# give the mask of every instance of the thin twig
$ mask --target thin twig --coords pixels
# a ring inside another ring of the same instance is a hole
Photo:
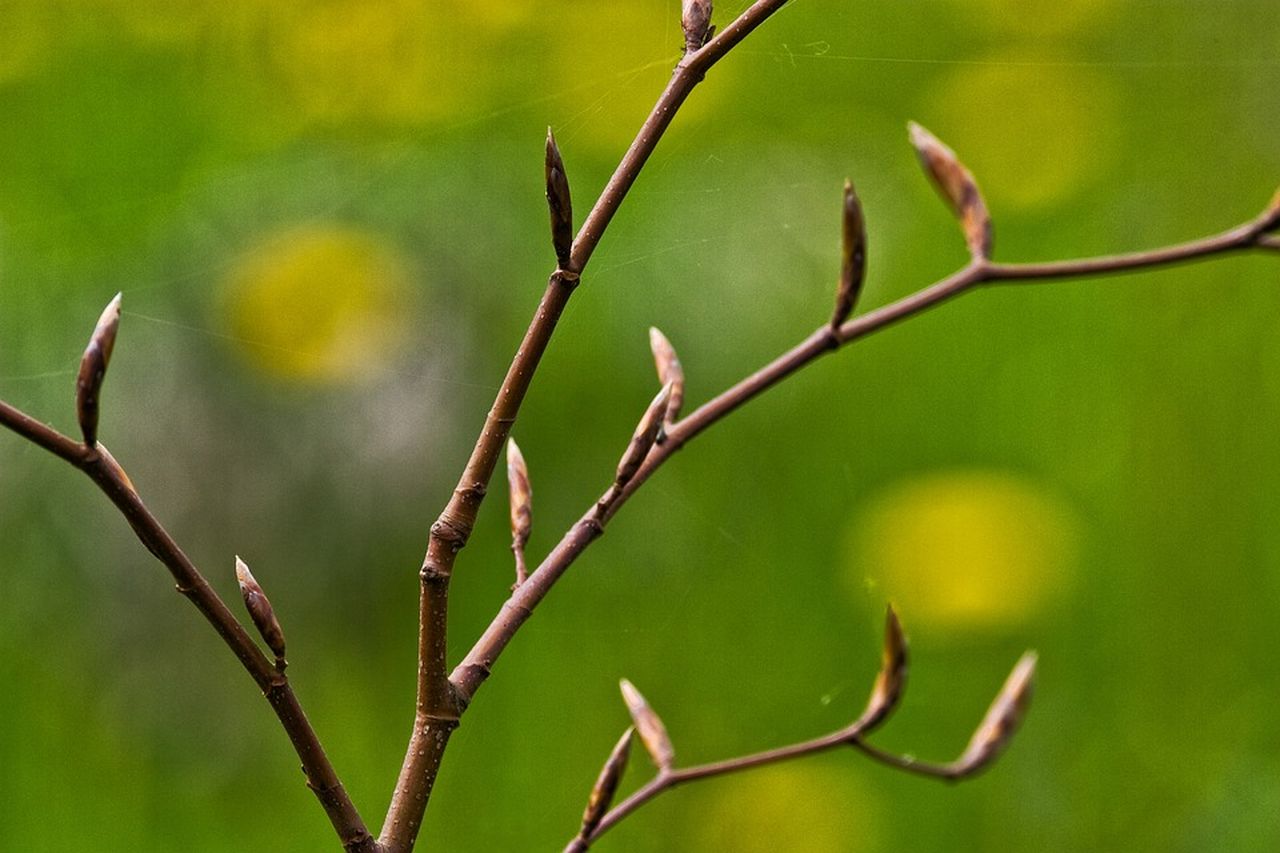
[[[583,223],[573,243],[567,265],[561,259],[505,377],[451,499],[434,524],[420,573],[420,587],[417,711],[409,744],[380,836],[380,843],[391,853],[400,853],[413,847],[444,751],[467,701],[449,679],[447,631],[448,590],[457,554],[467,543],[501,451],[557,323],[607,227],[684,101],[712,66],[783,5],[787,0],[758,0],[701,48],[686,54]]]
[[[88,475],[121,513],[144,546],[170,571],[179,592],[188,598],[208,621],[263,692],[299,756],[308,787],[315,793],[345,848],[353,853],[374,853],[378,848],[324,751],[293,690],[289,680],[261,650],[180,547],[144,503],[124,471],[100,443],[91,449],[39,422],[4,402],[0,402],[0,424],[65,460]]]
[[[1148,251],[1061,262],[1003,264],[976,258],[959,271],[909,296],[844,322],[837,329],[823,324],[804,341],[667,428],[665,441],[657,446],[623,489],[610,488],[603,499],[586,512],[531,574],[531,580],[513,593],[451,676],[459,693],[469,701],[515,634],[577,557],[603,532],[603,528],[632,494],[679,449],[721,419],[790,375],[836,349],[924,311],[984,283],[1027,283],[1134,271],[1261,247],[1267,240],[1263,216],[1222,233],[1196,241]]]
[[[658,795],[681,784],[720,777],[771,764],[787,761],[845,746],[855,747],[874,759],[901,770],[952,782],[971,777],[986,768],[1006,748],[1026,713],[1031,696],[1036,660],[1035,653],[1028,652],[1017,662],[959,758],[946,764],[931,763],[885,751],[866,743],[864,737],[892,713],[901,696],[906,665],[906,642],[895,612],[890,608],[887,615],[885,645],[882,663],[867,711],[845,727],[823,736],[751,754],[686,768],[674,768],[669,747],[666,761],[659,761],[656,776],[619,804],[582,829],[566,847],[564,853],[583,853],[601,836]],[[631,712],[638,728],[641,723],[633,706]]]

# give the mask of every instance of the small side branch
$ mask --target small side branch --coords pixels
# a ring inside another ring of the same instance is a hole
[[[277,657],[273,660],[265,655],[200,572],[142,500],[129,476],[97,437],[99,395],[118,327],[120,299],[118,295],[103,313],[84,355],[77,381],[77,413],[86,442],[75,441],[0,400],[0,424],[83,471],[116,507],[144,546],[169,570],[179,592],[189,599],[220,636],[264,694],[298,754],[307,783],[321,803],[345,849],[354,853],[376,853],[378,848],[325,753],[284,672],[284,639],[268,602],[246,568],[241,582],[247,586],[246,603],[256,624]]]
[[[903,692],[907,662],[906,640],[894,611],[890,607],[886,622],[886,636],[881,668],[866,710],[847,726],[817,738],[717,762],[683,768],[674,766],[674,752],[661,721],[638,693],[624,680],[623,689],[632,718],[658,768],[656,775],[617,806],[600,815],[600,798],[616,789],[621,770],[608,775],[609,768],[619,766],[618,747],[611,756],[589,800],[587,817],[581,830],[565,848],[565,853],[584,853],[605,833],[662,793],[683,784],[716,778],[844,747],[855,747],[874,759],[898,769],[949,781],[958,781],[972,777],[991,764],[1008,745],[1026,713],[1031,698],[1036,658],[1030,651],[1017,663],[959,758],[946,764],[933,764],[890,753],[866,743],[865,737],[894,711]],[[644,738],[646,728],[657,733]],[[631,743],[628,736],[618,746]],[[602,792],[605,780],[610,785]]]
[[[976,256],[962,269],[902,299],[847,320],[834,329],[828,323],[818,328],[806,339],[665,429],[665,439],[653,449],[623,488],[613,487],[572,526],[532,574],[530,582],[515,591],[450,676],[460,695],[469,701],[491,671],[499,656],[557,581],[600,534],[619,509],[672,455],[714,424],[796,372],[839,348],[924,312],[983,284],[1029,284],[1133,272],[1251,250],[1270,248],[1277,238],[1267,230],[1275,227],[1274,214],[1269,211],[1225,232],[1198,240],[1159,249],[1092,258],[1046,263],[999,263]]]

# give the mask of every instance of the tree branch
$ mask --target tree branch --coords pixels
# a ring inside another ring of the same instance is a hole
[[[178,591],[192,602],[228,646],[264,694],[297,752],[308,785],[321,803],[345,849],[354,853],[374,853],[378,848],[335,771],[284,673],[264,654],[184,552],[145,505],[127,475],[103,445],[96,443],[92,448],[59,433],[0,400],[0,424],[63,459],[85,473],[118,509],[144,546],[170,571]]]
[[[1125,273],[1269,246],[1273,239],[1266,231],[1276,225],[1271,211],[1220,234],[1178,245],[1134,253],[1049,263],[996,263],[978,256],[959,271],[909,296],[835,326],[822,325],[804,341],[667,428],[665,440],[654,447],[633,478],[621,490],[612,487],[565,535],[520,588],[514,591],[462,662],[455,669],[451,677],[460,695],[469,700],[489,674],[499,656],[546,595],[574,561],[603,532],[603,528],[630,496],[681,447],[730,413],[820,357],[986,283],[1031,283],[1095,275]]]
[[[443,753],[468,699],[457,692],[448,675],[447,612],[449,584],[457,554],[467,543],[500,454],[557,323],[605,231],[682,104],[712,66],[783,5],[787,0],[759,0],[699,50],[687,52],[575,237],[567,262],[556,269],[498,392],[453,495],[431,529],[429,545],[421,568],[417,708],[412,735],[379,840],[392,853],[410,850],[414,844]],[[552,205],[553,229],[562,223],[568,208],[568,193],[554,140],[548,136],[548,197]]]
[[[799,758],[845,746],[853,746],[873,758],[895,768],[953,782],[972,777],[987,767],[1007,746],[1026,713],[1032,692],[1036,655],[1028,651],[1014,667],[960,757],[946,764],[934,764],[884,751],[867,743],[864,738],[894,711],[904,689],[907,665],[906,639],[891,607],[887,613],[885,646],[881,669],[866,710],[847,726],[817,738],[717,762],[676,769],[669,758],[659,762],[657,775],[617,806],[597,817],[592,811],[599,812],[601,797],[611,798],[619,779],[608,778],[609,788],[602,791],[600,781],[592,792],[588,814],[592,818],[566,847],[564,853],[585,853],[602,835],[657,796],[681,784],[710,779]],[[637,729],[641,729],[643,719],[632,709]],[[644,709],[650,717],[657,718],[645,703]],[[612,755],[605,769],[618,762]],[[630,685],[624,681],[624,696]]]

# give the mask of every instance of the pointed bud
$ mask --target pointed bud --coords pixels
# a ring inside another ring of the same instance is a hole
[[[908,645],[899,620],[893,608],[889,606],[887,610],[881,668],[877,676],[869,702],[861,717],[855,725],[860,734],[866,734],[884,722],[897,705],[905,688],[908,665]]]
[[[119,324],[122,295],[118,293],[101,314],[87,347],[82,357],[76,382],[76,400],[77,416],[87,447],[96,445],[101,387],[111,356]]]
[[[549,207],[552,238],[559,268],[568,269],[570,261],[574,236],[571,195],[563,161],[552,131],[548,128],[545,153],[545,168],[546,196]]]
[[[256,628],[277,659],[277,668],[283,668],[286,647],[283,633],[269,600],[245,563],[237,555],[236,560],[236,574],[245,605]]]
[[[910,121],[909,126],[910,138],[926,171],[961,221],[967,243],[972,254],[979,258],[989,258],[992,245],[992,225],[988,211],[974,177],[958,159],[953,151],[920,125]]]
[[[626,485],[640,468],[657,439],[668,407],[673,385],[668,381],[650,404],[642,417],[622,458],[616,471],[615,482],[620,487]]]
[[[585,810],[579,837],[586,838],[594,831],[610,808],[627,765],[635,728],[630,726],[618,741],[604,765],[590,793],[588,804]]]
[[[836,303],[831,323],[833,328],[838,328],[851,314],[857,302],[865,279],[866,257],[866,240],[865,223],[861,205],[851,182],[846,180],[844,188],[842,226],[842,265]]]
[[[1026,652],[1016,664],[960,758],[953,765],[954,776],[959,777],[971,775],[981,770],[996,758],[1008,745],[1026,713],[1031,698],[1037,655],[1033,652]]]
[[[528,568],[525,556],[525,548],[530,534],[532,521],[531,504],[531,486],[527,466],[520,450],[513,439],[509,439],[507,449],[507,467],[510,501],[510,519],[512,534],[512,550],[515,558],[516,574],[515,586],[520,586],[528,577]]]
[[[683,0],[681,22],[686,44],[686,52],[692,52],[701,48],[710,38],[714,31],[710,23],[712,15],[713,7],[711,0]]]
[[[656,766],[663,771],[670,771],[674,764],[674,747],[662,721],[649,705],[647,701],[628,680],[622,679],[620,683],[621,692],[641,740]]]
[[[527,542],[531,529],[531,486],[526,462],[518,446],[513,439],[509,439],[507,447],[507,470],[510,494],[510,517],[513,541],[522,546]]]
[[[651,347],[659,380],[665,385],[671,384],[671,392],[663,422],[666,426],[674,423],[682,406],[684,394],[684,374],[681,362],[671,343],[662,332],[655,327],[651,327],[649,331]]]

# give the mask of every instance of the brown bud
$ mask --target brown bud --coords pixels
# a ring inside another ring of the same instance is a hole
[[[86,446],[93,447],[96,443],[101,387],[111,356],[119,324],[122,294],[118,293],[102,312],[81,360],[76,382],[76,403],[77,415]]]
[[[838,328],[851,314],[857,302],[865,279],[866,257],[866,238],[865,223],[861,205],[851,182],[846,180],[844,188],[842,220],[842,264],[836,304],[831,323],[833,328]]]
[[[953,151],[920,125],[910,121],[909,126],[910,138],[926,171],[961,221],[967,243],[972,254],[979,258],[989,258],[992,245],[992,225],[989,213],[973,175],[960,162]]]
[[[953,765],[954,775],[958,777],[971,775],[981,770],[996,758],[1008,745],[1026,713],[1031,698],[1037,657],[1034,652],[1026,652],[1017,663],[973,735],[963,754]]]
[[[278,668],[283,668],[286,647],[283,633],[269,600],[247,566],[240,558],[236,556],[236,575],[246,607],[255,626],[265,642],[276,657]]]
[[[553,245],[557,258],[558,266],[562,269],[569,269],[574,236],[571,195],[563,161],[552,131],[548,128],[545,153],[545,168],[546,196],[549,207]]]
[[[507,467],[510,501],[510,518],[512,534],[512,550],[515,558],[516,570],[516,586],[522,584],[528,577],[528,568],[525,556],[525,548],[530,534],[532,521],[531,502],[531,486],[526,463],[520,450],[513,439],[509,439],[507,449]]]
[[[526,462],[518,446],[513,439],[509,439],[507,447],[507,470],[510,493],[510,516],[513,541],[522,546],[528,541],[531,528],[531,486]]]
[[[643,743],[654,763],[660,770],[667,771],[671,770],[674,764],[674,747],[662,721],[649,705],[647,701],[628,680],[622,678],[620,685],[623,698]]]
[[[609,810],[627,765],[635,728],[629,727],[616,744],[604,765],[593,787],[583,816],[582,825],[579,836],[583,838],[589,837]]]
[[[661,429],[668,406],[673,386],[669,381],[649,405],[639,422],[631,440],[617,468],[615,479],[616,485],[620,487],[625,486],[640,468],[656,440]]]
[[[664,419],[664,425],[670,425],[676,420],[683,402],[685,378],[682,365],[671,343],[662,332],[655,327],[649,329],[650,343],[658,376],[660,382],[671,385],[671,391]]]
[[[683,0],[681,23],[685,38],[687,52],[695,51],[701,48],[710,38],[713,32],[710,22],[712,15],[713,5],[711,0]]]
[[[893,608],[889,606],[887,610],[881,668],[877,676],[869,703],[855,726],[860,734],[865,734],[882,724],[896,706],[904,691],[908,667],[908,645],[899,620]]]

